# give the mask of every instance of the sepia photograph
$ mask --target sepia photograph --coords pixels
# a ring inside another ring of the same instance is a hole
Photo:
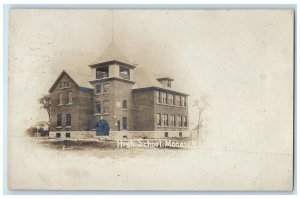
[[[294,186],[294,25],[295,10],[291,9],[21,9],[9,9],[8,52],[8,157],[8,190],[50,190],[105,191],[109,190],[132,191],[292,191]]]

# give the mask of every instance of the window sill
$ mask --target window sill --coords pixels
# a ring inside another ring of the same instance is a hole
[[[55,128],[60,129],[62,128],[62,126],[58,126]]]
[[[95,113],[97,114],[93,114],[96,116],[109,115],[111,113]]]
[[[67,103],[69,104],[65,104],[66,106],[71,105],[73,104],[71,103]]]
[[[66,126],[66,128],[71,128],[71,126]]]
[[[60,90],[72,88],[70,87],[62,87],[64,88],[59,88]]]
[[[59,104],[56,106],[63,106],[63,104]]]
[[[94,93],[94,95],[97,95],[95,96],[100,95],[101,95],[101,93]]]

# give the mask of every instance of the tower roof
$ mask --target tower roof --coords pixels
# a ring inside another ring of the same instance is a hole
[[[90,66],[99,65],[97,64],[105,63],[113,61],[121,62],[122,63],[133,66],[124,55],[120,49],[112,42],[110,44],[103,52],[94,62],[90,64]]]

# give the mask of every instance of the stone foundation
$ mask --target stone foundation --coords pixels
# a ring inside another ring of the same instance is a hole
[[[58,131],[56,132],[54,131],[49,133],[49,137],[53,139],[86,139],[95,138],[99,139],[99,138],[115,140],[116,139],[124,139],[129,138],[127,139],[144,138],[151,139],[170,138],[178,138],[180,137],[185,138],[189,138],[191,134],[190,131],[111,131],[109,132],[109,136],[96,136],[96,132],[94,131]]]

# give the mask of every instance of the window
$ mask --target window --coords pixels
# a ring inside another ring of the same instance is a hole
[[[61,133],[56,133],[56,138],[60,138],[61,137]]]
[[[60,89],[66,88],[70,88],[70,82],[68,81],[64,81],[66,82],[60,82],[60,83],[59,86],[60,84]]]
[[[157,91],[156,92],[156,100],[159,105],[161,102],[161,92]]]
[[[157,122],[157,126],[161,126],[161,115],[162,114],[158,113],[156,115]]]
[[[167,104],[167,93],[163,92],[162,93],[162,100],[163,104]]]
[[[167,81],[167,87],[171,87],[171,81],[169,81],[171,80]]]
[[[186,127],[187,127],[187,116],[184,116],[183,119],[183,126]]]
[[[168,126],[168,114],[164,114],[163,117],[163,124],[164,126]]]
[[[66,138],[70,138],[70,133],[68,131],[66,134]]]
[[[130,77],[130,71],[128,67],[120,66],[120,71],[119,75],[121,78],[128,79],[129,81]]]
[[[59,114],[57,116],[57,125],[58,127],[62,126],[62,116],[63,115]]]
[[[175,126],[175,115],[170,115],[170,126],[173,127]]]
[[[103,100],[103,112],[105,113],[109,113],[109,100],[105,100],[104,102]]]
[[[70,85],[69,81],[65,81],[67,82],[64,82],[64,88],[69,88],[70,86]]]
[[[66,114],[66,126],[71,126],[71,114]]]
[[[168,132],[165,132],[164,135],[167,139],[168,136]]]
[[[103,78],[108,77],[109,70],[108,66],[106,66],[96,69],[96,79],[100,79]]]
[[[58,105],[62,105],[63,103],[63,95],[64,94],[60,93],[58,95]]]
[[[101,103],[100,102],[96,102],[95,108],[95,112],[96,114],[100,114],[101,112]]]
[[[181,97],[177,95],[175,96],[176,98],[176,104],[177,106],[181,106]]]
[[[125,109],[127,109],[127,100],[123,100],[122,104],[122,108]]]
[[[169,104],[173,106],[174,104],[174,95],[173,94],[169,94],[168,100],[169,98]]]
[[[97,84],[99,85],[95,85],[95,92],[96,94],[101,93],[101,84]]]
[[[177,123],[178,125],[176,126],[181,127],[182,127],[182,116],[177,116]]]
[[[68,104],[72,104],[72,92],[68,92],[67,103]]]
[[[180,106],[184,106],[185,108],[184,103],[185,105],[185,98],[186,97],[182,96],[180,98]]]
[[[182,97],[182,102],[184,107],[187,107],[187,101],[185,96]]]
[[[103,85],[103,91],[104,93],[108,93],[109,91],[109,84],[107,83]]]
[[[123,117],[122,120],[123,118],[123,129],[126,129],[127,131],[127,117]]]
[[[182,132],[179,132],[179,137],[182,137]]]

